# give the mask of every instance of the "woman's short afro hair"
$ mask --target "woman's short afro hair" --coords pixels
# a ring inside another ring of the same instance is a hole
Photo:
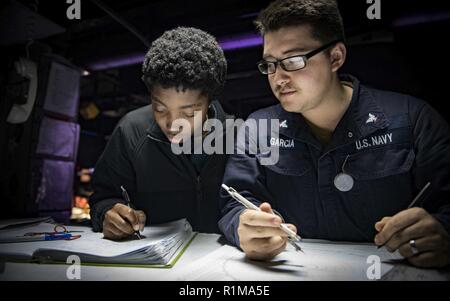
[[[180,27],[165,32],[152,43],[150,48],[145,56],[142,69],[143,74],[142,78],[150,92],[155,85],[159,85],[164,88],[172,88],[174,87],[183,91],[187,89],[198,89],[211,100],[216,99],[222,92],[226,77],[227,67],[227,63],[223,52],[219,45],[213,36],[199,29],[187,27]]]

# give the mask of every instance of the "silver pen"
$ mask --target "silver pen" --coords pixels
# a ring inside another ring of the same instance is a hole
[[[224,184],[222,184],[222,188],[223,188],[228,192],[231,197],[240,203],[245,207],[248,209],[260,211],[262,210],[258,207],[241,195],[234,189]],[[294,247],[296,251],[303,251],[299,245],[296,243],[301,242],[302,238],[289,228],[286,224],[282,223],[280,227],[284,232],[288,234],[288,242]]]

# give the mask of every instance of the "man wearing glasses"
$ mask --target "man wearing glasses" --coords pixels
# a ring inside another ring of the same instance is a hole
[[[257,25],[264,38],[263,60],[258,63],[258,70],[267,77],[272,90],[280,104],[253,113],[248,119],[279,119],[279,137],[286,143],[274,145],[279,150],[279,160],[271,165],[260,164],[266,153],[232,155],[228,161],[223,181],[259,207],[261,211],[245,209],[225,192],[221,193],[222,216],[219,226],[227,239],[239,247],[252,259],[270,259],[284,250],[287,240],[286,233],[279,228],[283,216],[291,229],[298,232],[302,237],[345,241],[374,242],[378,245],[383,245],[390,251],[398,251],[414,265],[425,267],[441,267],[450,264],[450,133],[448,123],[425,102],[406,95],[372,89],[360,84],[356,77],[337,75],[346,58],[342,20],[334,0],[280,0],[272,3],[259,14]],[[415,208],[407,209],[410,203],[423,187],[427,188]],[[272,207],[281,214],[273,215]],[[270,132],[267,136],[268,141],[273,141]],[[249,145],[237,145],[243,149]]]

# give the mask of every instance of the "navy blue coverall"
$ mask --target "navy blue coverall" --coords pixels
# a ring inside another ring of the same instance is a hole
[[[313,134],[301,114],[286,112],[279,104],[257,111],[249,116],[247,122],[252,119],[259,120],[279,119],[280,124],[278,141],[269,135],[251,139],[265,139],[279,147],[279,161],[273,165],[261,165],[261,159],[266,155],[261,152],[231,155],[227,164],[223,182],[232,187],[258,206],[266,200],[285,218],[286,222],[295,224],[301,237],[346,241],[373,241],[376,232],[373,225],[384,216],[391,216],[406,208],[428,181],[432,184],[423,196],[423,207],[437,219],[450,233],[450,133],[449,124],[431,107],[425,102],[410,96],[370,88],[360,84],[356,78],[345,74],[340,80],[352,82],[353,93],[350,105],[337,126],[329,144],[323,146]],[[222,216],[218,226],[229,241],[235,245],[240,246],[237,230],[243,206],[234,200],[222,189],[220,199]],[[346,159],[344,170],[354,179],[353,189],[346,192],[339,191],[334,184],[334,178],[339,174]],[[249,145],[240,145],[243,149]]]

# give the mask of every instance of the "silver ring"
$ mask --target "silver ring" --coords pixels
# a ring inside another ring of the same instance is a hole
[[[409,243],[410,246],[412,251],[413,255],[415,255],[419,253],[419,249],[418,251],[416,244],[416,242],[413,238],[413,240],[410,240]]]

